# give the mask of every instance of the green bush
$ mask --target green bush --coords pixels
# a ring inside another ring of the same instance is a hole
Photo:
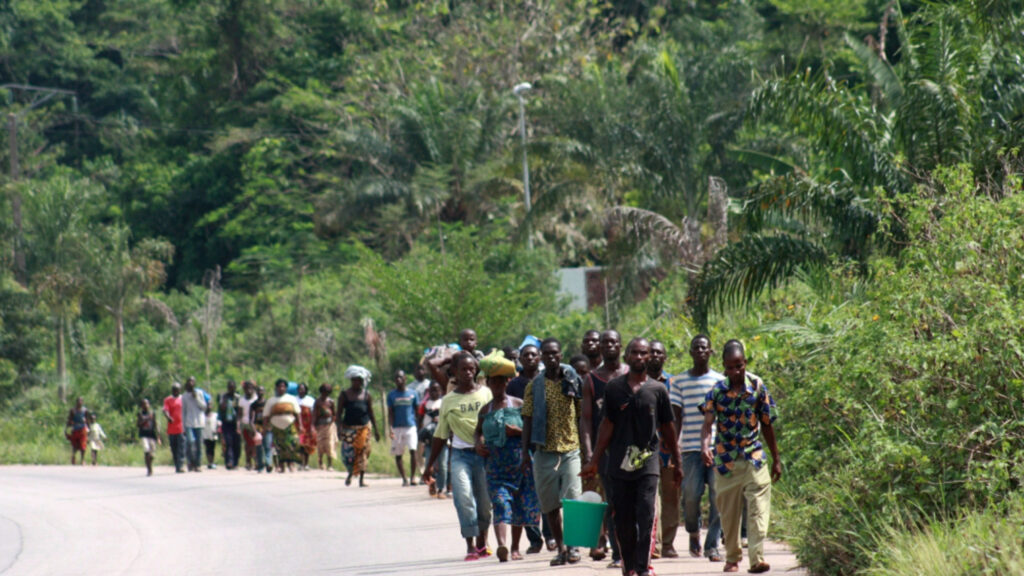
[[[805,355],[771,367],[793,379],[784,386],[782,449],[788,477],[783,489],[795,505],[785,514],[793,522],[796,550],[802,562],[816,574],[853,574],[872,566],[873,551],[885,545],[876,535],[905,527],[926,526],[935,519],[991,506],[1020,489],[1024,474],[1024,422],[1020,400],[1024,397],[1024,335],[1019,320],[1024,314],[1024,234],[1024,196],[1014,195],[998,200],[974,196],[972,178],[966,169],[937,170],[934,189],[922,188],[918,196],[892,208],[907,222],[911,243],[896,257],[876,260],[872,265],[873,282],[852,292],[850,278],[834,273],[833,281],[851,296],[845,303],[814,312],[788,324],[789,342]]]

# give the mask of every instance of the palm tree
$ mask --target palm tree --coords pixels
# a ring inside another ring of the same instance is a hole
[[[27,233],[31,268],[33,272],[31,284],[40,299],[50,311],[54,327],[57,375],[59,383],[59,393],[62,403],[66,397],[67,380],[65,354],[65,339],[67,323],[79,314],[84,287],[84,249],[89,237],[88,212],[93,198],[97,195],[98,187],[87,179],[77,179],[68,174],[62,173],[41,182],[34,182],[30,185],[27,205],[28,221]]]
[[[560,188],[599,206],[593,212],[608,243],[602,259],[612,264],[618,299],[628,301],[637,291],[643,292],[652,278],[663,276],[679,266],[694,272],[715,248],[702,246],[704,212],[713,207],[716,215],[709,240],[714,240],[716,229],[721,243],[728,185],[718,174],[726,174],[742,183],[742,172],[735,169],[726,147],[742,124],[743,98],[750,61],[729,42],[717,44],[708,39],[688,45],[667,41],[640,43],[634,47],[628,60],[585,65],[578,80],[556,91],[545,121],[554,123],[556,132],[573,144],[552,149],[568,151],[562,163],[569,175],[575,162],[586,166],[581,182]],[[540,177],[537,211],[560,207],[557,197],[559,190]],[[554,223],[564,219],[564,211],[548,216]],[[722,194],[716,199],[710,198],[713,192]],[[584,196],[580,190],[595,190]]]
[[[111,316],[114,322],[116,351],[115,359],[118,368],[124,368],[124,322],[126,310],[143,297],[145,293],[160,286],[165,280],[165,266],[170,263],[174,246],[163,240],[145,239],[131,246],[131,231],[126,225],[113,225],[99,231],[98,240],[87,247],[87,257],[89,272],[84,279],[85,292],[89,299]]]
[[[918,13],[908,25],[896,18],[901,42],[896,65],[865,43],[847,37],[853,53],[860,58],[869,78],[862,86],[834,81],[825,70],[769,79],[754,93],[749,111],[753,127],[779,126],[797,143],[786,157],[771,158],[774,173],[753,187],[744,205],[745,236],[705,264],[690,293],[695,320],[705,326],[709,312],[754,301],[761,293],[784,284],[799,271],[812,269],[836,260],[851,261],[862,270],[873,248],[896,249],[902,234],[898,218],[886,217],[884,203],[908,194],[938,166],[956,163],[971,163],[979,175],[1000,173],[996,166],[1005,152],[1020,142],[1024,101],[1020,86],[1004,76],[997,53],[1011,59],[1018,50],[996,49],[971,7],[935,5]],[[876,233],[884,221],[888,233],[882,237]]]
[[[387,105],[387,121],[377,127],[361,123],[343,129],[336,137],[342,144],[348,176],[339,188],[323,196],[317,218],[318,229],[327,234],[337,234],[352,228],[374,234],[373,245],[394,234],[394,228],[377,229],[373,226],[387,206],[402,206],[409,217],[404,222],[419,222],[420,229],[403,230],[408,248],[429,221],[481,223],[499,209],[495,200],[505,194],[518,193],[518,183],[510,176],[515,164],[495,153],[501,150],[504,139],[502,127],[511,110],[511,96],[497,97],[474,83],[464,86],[449,85],[434,77],[425,82],[409,84],[407,91],[393,98]]]

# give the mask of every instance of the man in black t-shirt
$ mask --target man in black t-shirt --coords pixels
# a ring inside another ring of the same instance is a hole
[[[602,455],[608,451],[604,472],[610,481],[613,516],[622,559],[622,574],[649,575],[657,491],[661,467],[659,456],[659,431],[670,456],[670,463],[666,470],[671,470],[677,487],[682,481],[681,463],[673,422],[673,415],[667,390],[664,385],[650,379],[645,372],[651,344],[645,339],[636,338],[629,343],[626,354],[629,373],[609,381],[605,390],[604,415],[598,431],[597,446],[590,463],[581,470],[581,476],[587,477],[595,475]]]

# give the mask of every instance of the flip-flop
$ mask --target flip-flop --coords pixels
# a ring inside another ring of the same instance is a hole
[[[482,558],[491,556],[492,552],[487,546],[480,548],[476,548],[476,554]]]
[[[479,560],[479,556],[474,552],[474,553],[467,554],[465,558],[464,557],[464,561],[474,561]]]
[[[523,557],[518,550],[515,550],[511,552],[511,560],[514,561],[523,560]]]

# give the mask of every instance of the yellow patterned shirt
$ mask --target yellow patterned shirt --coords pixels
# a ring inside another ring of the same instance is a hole
[[[561,382],[545,379],[545,400],[547,412],[546,443],[540,448],[545,451],[562,452],[570,452],[579,449],[578,423],[580,406],[578,399],[569,398],[563,394]],[[522,415],[532,417],[534,405],[533,396],[533,382],[527,384],[523,400]]]

